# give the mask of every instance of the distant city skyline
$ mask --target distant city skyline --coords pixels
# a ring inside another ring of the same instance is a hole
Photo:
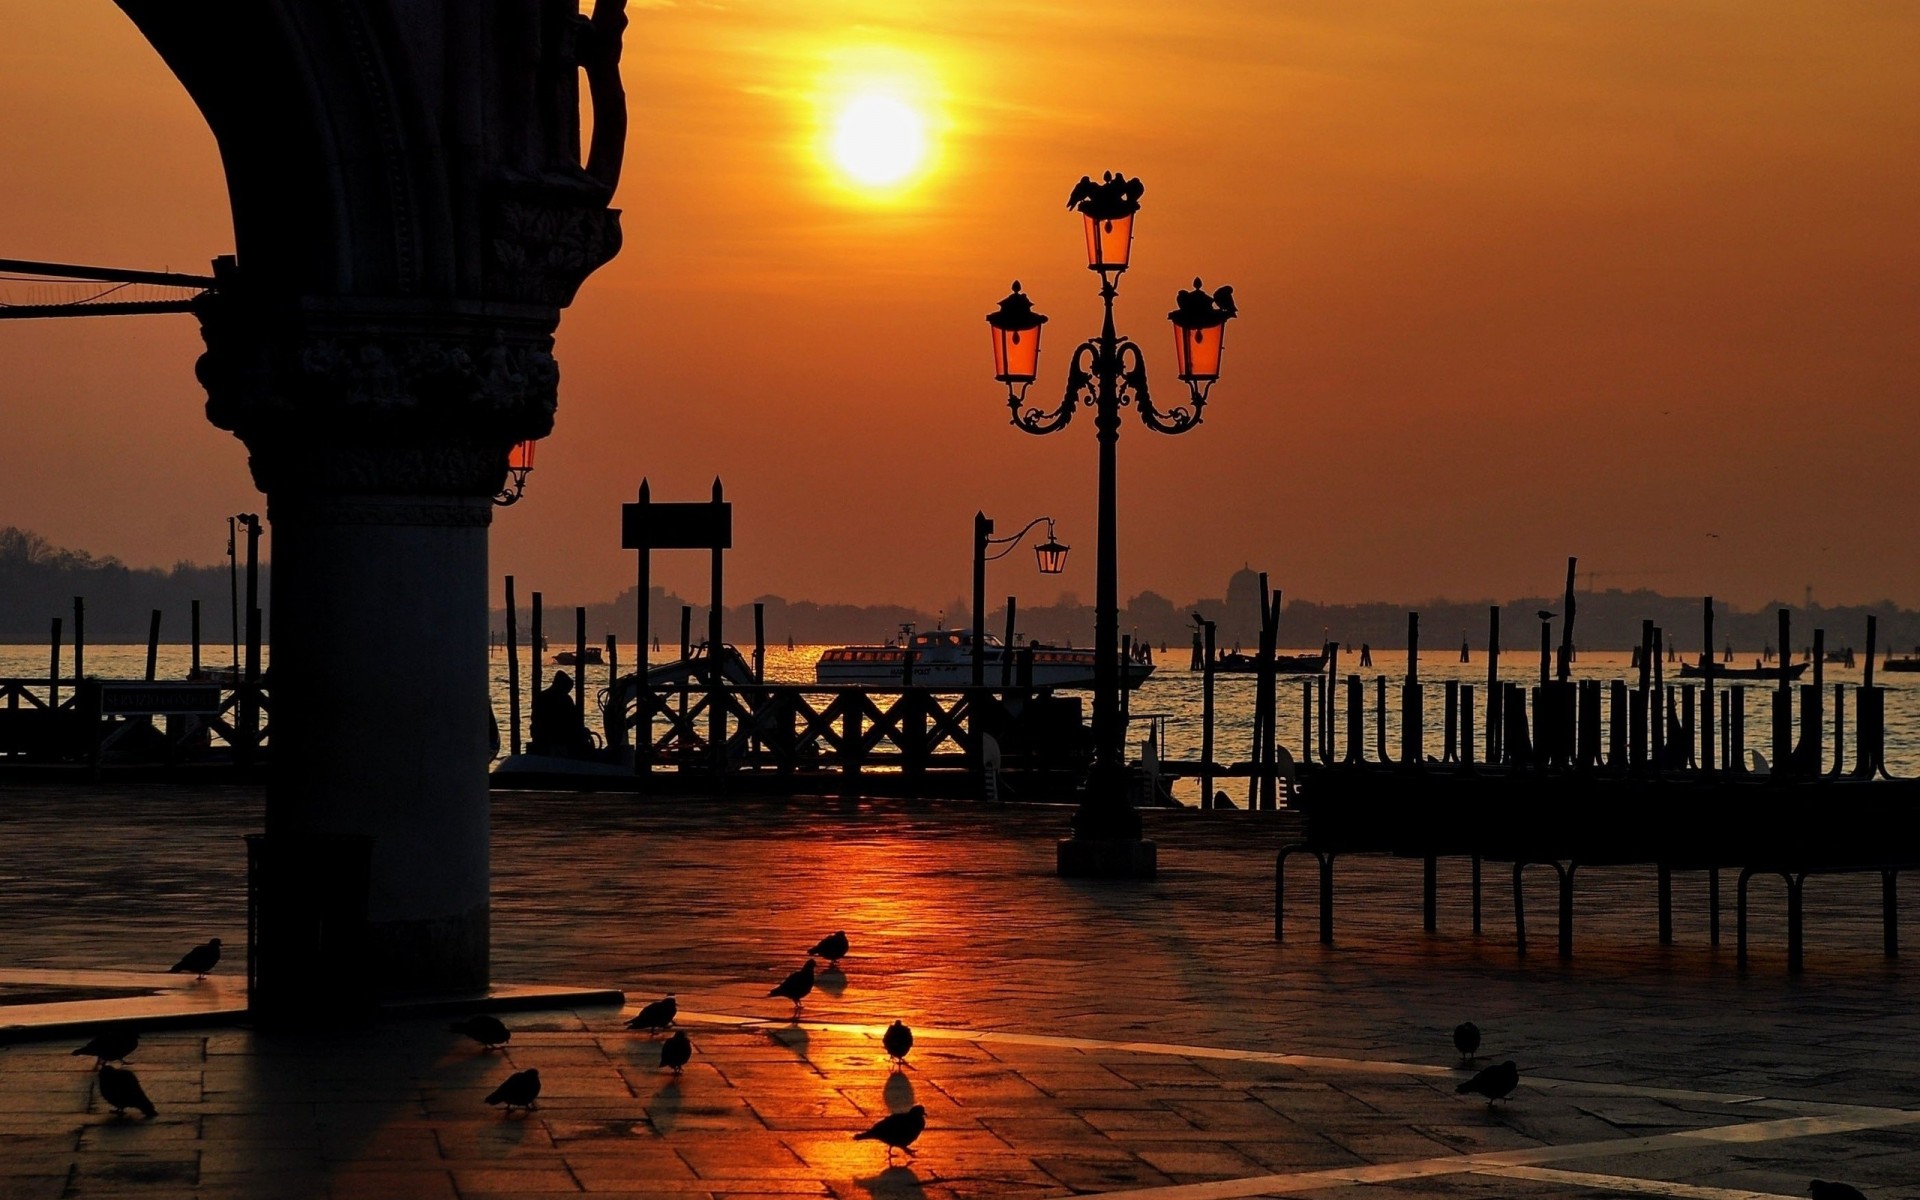
[[[1920,510],[1912,402],[1920,345],[1912,335],[1920,205],[1920,9],[1680,2],[1625,9],[1566,0],[1449,8],[1327,1],[1211,9],[1203,21],[1172,0],[1119,0],[1103,7],[747,3],[635,6],[626,60],[634,119],[619,205],[629,212],[626,251],[588,282],[559,331],[560,410],[522,503],[496,515],[491,567],[560,593],[609,596],[631,579],[617,512],[645,476],[659,499],[701,497],[717,473],[738,507],[730,577],[750,592],[934,604],[968,590],[968,525],[977,507],[1009,528],[1045,512],[1076,551],[1058,584],[998,562],[989,592],[1092,596],[1094,460],[1089,430],[1038,440],[1009,429],[982,319],[1016,276],[1050,317],[1034,397],[1058,396],[1068,351],[1098,320],[1066,192],[1080,175],[1122,168],[1148,185],[1119,314],[1162,378],[1171,363],[1164,314],[1195,275],[1235,287],[1240,306],[1204,427],[1179,440],[1131,436],[1121,448],[1120,592],[1203,595],[1243,562],[1270,569],[1289,591],[1333,601],[1550,592],[1569,551],[1605,586],[1716,594],[1750,607],[1776,597],[1920,603],[1920,558],[1905,552],[1888,516]],[[179,83],[111,5],[0,8],[0,255],[198,272],[235,246],[217,148]],[[182,316],[0,324],[10,455],[0,520],[147,566],[217,556],[228,512],[262,511],[241,444],[203,419],[195,321]],[[854,91],[885,87],[911,112],[922,142],[907,174],[825,148]],[[1125,62],[1123,95],[1065,67],[1091,53]],[[696,592],[702,564],[663,554],[658,580]]]

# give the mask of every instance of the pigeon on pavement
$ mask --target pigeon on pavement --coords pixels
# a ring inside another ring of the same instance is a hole
[[[203,944],[196,946],[169,969],[169,973],[192,973],[199,979],[203,979],[217,964],[221,955],[221,940],[216,937]]]
[[[72,1051],[72,1056],[90,1056],[96,1058],[96,1067],[110,1061],[123,1062],[138,1047],[139,1039],[136,1030],[125,1028],[107,1029],[96,1036],[83,1046]]]
[[[1455,1027],[1452,1036],[1453,1045],[1460,1054],[1463,1062],[1471,1063],[1474,1059],[1481,1042],[1481,1033],[1476,1024],[1470,1021],[1462,1023]]]
[[[902,1022],[896,1019],[884,1033],[882,1039],[883,1047],[896,1065],[904,1066],[906,1057],[913,1044],[913,1035],[911,1029]]]
[[[673,994],[669,994],[663,999],[647,1004],[638,1013],[625,1027],[631,1030],[645,1030],[651,1032],[662,1030],[673,1024],[677,1014],[677,1002]]]
[[[491,1015],[476,1014],[452,1023],[449,1027],[451,1031],[465,1034],[489,1051],[504,1046],[510,1039],[511,1034],[501,1021]]]
[[[538,1070],[530,1068],[511,1075],[484,1099],[487,1104],[503,1104],[505,1112],[510,1113],[515,1107],[532,1111],[541,1086]]]
[[[659,1064],[661,1068],[670,1069],[677,1076],[681,1074],[683,1068],[690,1060],[692,1049],[690,1040],[684,1031],[676,1031],[667,1041],[662,1044]]]
[[[866,1131],[854,1135],[854,1140],[879,1140],[888,1147],[887,1160],[891,1165],[894,1149],[903,1150],[911,1156],[913,1152],[910,1147],[926,1128],[925,1106],[915,1105],[905,1113],[895,1113],[881,1119]]]
[[[849,952],[849,941],[844,931],[836,931],[821,939],[808,953],[828,960],[830,964],[837,965],[839,959]]]
[[[102,1063],[98,1072],[99,1093],[102,1099],[117,1115],[129,1108],[137,1109],[150,1119],[157,1116],[157,1111],[141,1086],[134,1072]]]
[[[809,957],[803,967],[790,973],[782,982],[769,991],[768,997],[777,996],[790,999],[794,1007],[794,1017],[798,1016],[803,998],[814,989],[816,965],[813,958]]]
[[[1815,1179],[1810,1182],[1809,1193],[1813,1200],[1865,1200],[1864,1194],[1852,1186],[1843,1182],[1829,1181]]]
[[[1500,1064],[1483,1069],[1468,1080],[1458,1085],[1455,1091],[1460,1094],[1476,1094],[1486,1097],[1490,1106],[1496,1101],[1505,1098],[1513,1092],[1519,1081],[1517,1066],[1511,1059]]]

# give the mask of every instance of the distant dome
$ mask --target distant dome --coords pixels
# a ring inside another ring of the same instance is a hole
[[[1263,598],[1259,574],[1249,568],[1244,568],[1233,574],[1228,584],[1225,599],[1230,622],[1237,626],[1242,622],[1249,622],[1249,627],[1257,630]]]

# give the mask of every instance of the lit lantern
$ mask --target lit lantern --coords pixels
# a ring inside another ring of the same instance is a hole
[[[1225,322],[1237,314],[1231,287],[1223,287],[1211,296],[1204,290],[1200,279],[1195,278],[1193,290],[1178,293],[1176,309],[1168,314],[1176,339],[1176,357],[1179,377],[1190,384],[1210,384],[1219,378]]]
[[[533,468],[536,443],[536,439],[526,439],[515,444],[508,453],[507,465],[509,477],[508,484],[495,498],[495,503],[501,506],[511,505],[523,496],[527,478]]]
[[[1063,572],[1066,557],[1070,547],[1058,543],[1054,535],[1053,523],[1048,521],[1048,539],[1035,547],[1039,572],[1043,574],[1056,575]]]
[[[1123,215],[1103,218],[1090,214],[1083,214],[1089,268],[1104,273],[1125,271],[1129,264],[1132,230],[1135,214],[1130,212]]]
[[[1011,395],[1016,385],[1024,388],[1036,379],[1041,327],[1049,318],[1034,311],[1032,302],[1022,291],[1018,281],[1014,281],[1009,295],[999,303],[998,310],[986,317],[991,329],[996,377],[998,381],[1008,384]]]

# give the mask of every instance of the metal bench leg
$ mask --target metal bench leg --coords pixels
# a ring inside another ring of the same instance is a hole
[[[1516,862],[1513,871],[1514,917],[1517,954],[1524,956],[1526,952],[1526,933],[1524,913],[1524,896],[1523,881],[1524,863]]]
[[[1664,863],[1657,865],[1658,940],[1661,945],[1668,946],[1673,943],[1672,916],[1672,880],[1670,867]]]
[[[1423,924],[1425,932],[1432,933],[1437,931],[1437,858],[1431,855],[1424,858],[1423,885]]]
[[[1482,929],[1482,863],[1480,857],[1476,855],[1471,859],[1471,903],[1472,931],[1475,936],[1481,935]]]
[[[1576,864],[1569,862],[1563,870],[1556,861],[1554,867],[1559,878],[1560,890],[1559,921],[1559,957],[1564,961],[1573,958],[1573,922],[1574,902],[1573,889]]]
[[[1334,853],[1330,852],[1323,854],[1315,852],[1320,864],[1321,893],[1320,898],[1320,940],[1323,945],[1333,945],[1333,936],[1334,885],[1333,870]]]
[[[1787,877],[1788,895],[1788,971],[1792,974],[1799,974],[1803,968],[1803,889],[1805,873]]]
[[[1898,957],[1898,929],[1897,870],[1882,871],[1883,947],[1884,955],[1889,958]]]
[[[1710,945],[1717,947],[1720,943],[1720,873],[1718,867],[1710,868],[1708,874],[1709,896],[1709,929]]]

